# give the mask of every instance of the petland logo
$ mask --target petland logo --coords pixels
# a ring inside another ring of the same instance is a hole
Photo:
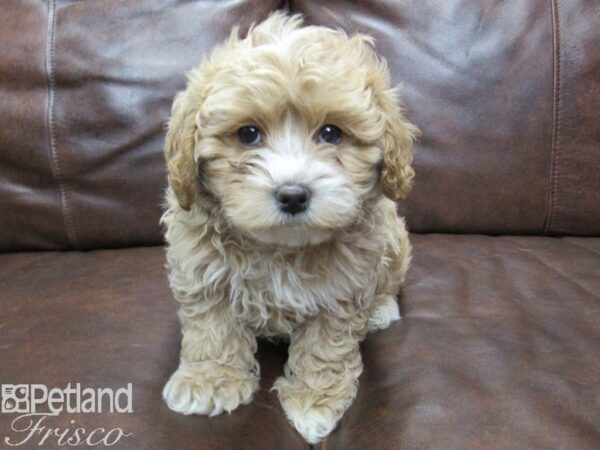
[[[128,383],[126,387],[114,390],[110,388],[83,388],[78,382],[73,388],[70,383],[64,388],[50,388],[41,384],[1,384],[1,412],[5,414],[20,414],[11,422],[11,428],[18,436],[4,437],[4,443],[13,447],[25,445],[76,446],[93,447],[98,445],[113,446],[123,438],[132,435],[119,428],[106,429],[102,428],[89,429],[77,426],[74,419],[69,421],[70,427],[53,427],[47,424],[52,418],[64,413],[72,414],[103,413],[133,413],[132,398],[132,384]]]

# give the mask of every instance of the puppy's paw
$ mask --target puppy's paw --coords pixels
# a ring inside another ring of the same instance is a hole
[[[313,445],[318,443],[324,438],[332,432],[340,418],[336,418],[332,411],[326,407],[311,407],[306,410],[299,410],[296,405],[284,404],[282,403],[288,419],[296,429],[308,443]]]
[[[259,388],[259,379],[257,375],[251,372],[245,372],[212,362],[207,362],[188,364],[182,362],[180,366],[168,381],[163,390],[163,397],[171,410],[187,415],[192,414],[200,414],[212,416],[220,414],[224,411],[231,412],[241,404],[246,404],[250,402],[254,392]]]
[[[352,401],[356,393],[356,382],[346,387],[343,383],[334,387],[330,390],[315,390],[296,380],[290,380],[281,376],[276,382],[273,389],[277,390],[279,399],[288,419],[295,428],[309,444],[317,444],[333,430]]]
[[[379,295],[376,299],[368,321],[368,328],[371,332],[388,328],[392,323],[400,319],[400,314],[398,304],[395,297],[390,295]]]

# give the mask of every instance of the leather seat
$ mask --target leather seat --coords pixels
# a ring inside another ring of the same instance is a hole
[[[598,425],[600,365],[600,277],[600,238],[495,237],[431,234],[413,235],[414,259],[400,302],[403,319],[387,330],[369,335],[361,347],[366,369],[361,377],[358,397],[337,428],[318,448],[339,449],[390,448],[462,449],[469,448],[506,449],[539,448],[596,449],[600,443]],[[261,367],[261,389],[251,404],[217,417],[184,416],[170,412],[161,399],[161,388],[178,363],[180,329],[176,319],[176,306],[166,280],[162,247],[61,253],[49,252],[0,255],[0,297],[2,301],[2,383],[43,383],[54,387],[68,383],[117,388],[133,382],[133,414],[76,415],[77,424],[86,427],[120,428],[133,435],[122,439],[120,448],[214,448],[291,449],[308,447],[285,419],[274,392],[268,392],[275,378],[282,374],[287,346],[261,341],[258,356]],[[0,417],[0,436],[11,435],[9,416]],[[70,416],[61,414],[47,424],[68,427]]]

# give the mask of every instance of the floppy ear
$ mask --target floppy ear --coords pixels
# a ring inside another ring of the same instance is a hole
[[[415,139],[419,134],[419,129],[404,119],[399,106],[399,95],[397,89],[387,89],[380,97],[380,106],[382,110],[385,122],[385,131],[383,139],[383,155],[382,170],[380,180],[381,189],[384,195],[394,201],[402,200],[409,194],[412,188],[415,173],[412,167],[412,146]]]
[[[180,92],[175,98],[170,119],[168,125],[164,151],[168,170],[169,183],[181,207],[186,210],[190,209],[198,193],[197,169],[194,157],[194,153],[198,128],[196,124],[196,110],[190,106],[185,92]]]

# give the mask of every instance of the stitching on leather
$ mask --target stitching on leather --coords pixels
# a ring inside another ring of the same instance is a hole
[[[558,0],[551,0],[551,6],[553,33],[553,67],[554,96],[553,101],[553,118],[552,137],[549,172],[549,189],[547,205],[547,216],[544,230],[544,234],[549,234],[554,224],[557,186],[557,174],[559,146],[560,110],[560,82],[561,58],[560,31],[558,7]]]
[[[61,210],[66,233],[70,243],[75,248],[80,248],[70,212],[68,204],[68,194],[66,184],[62,176],[56,142],[54,110],[55,100],[54,55],[56,20],[56,0],[49,0],[46,58],[46,66],[48,89],[47,117],[48,137],[52,173],[58,184],[61,202]]]

